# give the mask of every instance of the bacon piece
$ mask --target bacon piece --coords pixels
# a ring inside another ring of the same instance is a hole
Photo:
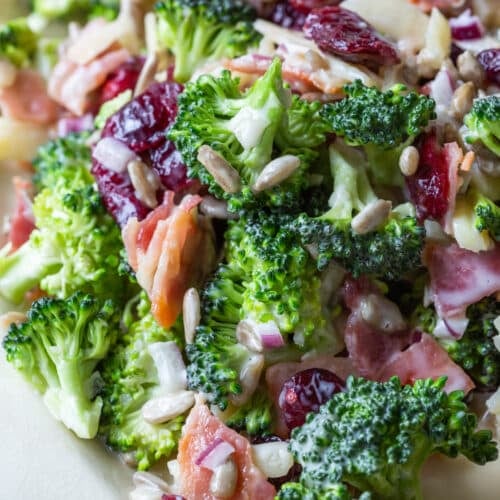
[[[221,439],[232,445],[236,451],[232,455],[238,470],[238,479],[234,494],[230,498],[230,500],[271,500],[276,496],[276,491],[253,461],[250,443],[241,435],[225,426],[220,420],[211,414],[209,410],[204,404],[197,402],[187,418],[179,444],[179,451],[177,459],[180,467],[180,477],[182,478],[181,495],[188,500],[216,500],[215,496],[210,493],[209,486],[212,475],[212,471],[199,466],[195,463],[200,454],[217,439]]]
[[[31,182],[20,177],[14,177],[13,182],[15,193],[15,207],[14,212],[11,218],[10,225],[9,240],[11,244],[11,250],[14,251],[24,244],[28,240],[31,233],[35,227],[35,222],[32,207],[33,186]]]
[[[182,308],[183,297],[186,290],[200,281],[214,262],[215,254],[212,229],[197,214],[196,206],[201,202],[202,198],[196,195],[186,195],[178,206],[174,204],[174,193],[167,190],[163,203],[140,222],[134,217],[128,221],[122,232],[129,263],[136,273],[138,282],[147,292],[152,304],[152,312],[158,323],[167,328],[174,324]]]
[[[440,317],[447,318],[463,314],[468,306],[500,290],[500,247],[498,246],[491,250],[477,253],[461,248],[454,244],[447,246],[432,244],[427,246],[424,255],[424,261],[429,271],[431,280],[430,286],[431,296]]]
[[[30,69],[18,70],[14,84],[0,89],[0,106],[1,114],[12,119],[35,124],[46,125],[54,122],[57,118],[58,110],[58,106],[48,95],[45,81],[39,73]]]
[[[278,363],[269,367],[266,371],[265,378],[268,389],[276,410],[277,419],[275,433],[282,438],[287,438],[289,434],[289,430],[281,416],[281,412],[278,403],[279,396],[284,382],[298,372],[312,368],[320,368],[328,370],[344,380],[351,374],[357,374],[351,359],[346,357],[337,357],[330,355],[322,355],[317,357],[313,357],[299,362]]]
[[[453,362],[444,349],[429,335],[425,333],[409,331],[390,333],[380,331],[370,325],[363,319],[360,308],[361,298],[374,290],[367,278],[359,280],[348,279],[344,287],[344,295],[346,303],[351,310],[346,324],[344,336],[347,349],[355,370],[362,376],[372,380],[384,381],[395,375],[399,377],[403,383],[410,384],[419,378],[435,378],[445,375],[449,378],[446,387],[448,391],[460,389],[466,392],[470,391],[474,386],[473,382],[463,370]]]
[[[346,325],[344,338],[348,352],[354,366],[361,376],[369,378],[377,379],[377,375],[387,362],[395,355],[411,344],[413,334],[409,331],[405,331],[398,333],[386,333],[378,331],[366,323],[361,316],[361,312],[355,309],[350,315],[347,321]]]
[[[110,51],[99,56],[95,59],[83,65],[79,65],[63,57],[58,63],[54,69],[49,81],[49,93],[52,98],[76,115],[81,116],[89,109],[92,103],[92,92],[99,88],[106,80],[109,75],[120,67],[123,63],[129,59],[130,55],[128,51],[124,49],[118,49]]]
[[[409,348],[390,359],[378,374],[376,379],[384,381],[397,374],[403,384],[412,384],[418,379],[430,378],[435,379],[443,375],[447,376],[447,381],[444,389],[448,392],[456,390],[463,390],[466,394],[475,387],[473,382],[463,369],[453,362],[445,350],[438,343],[434,338],[429,335],[424,333],[420,341],[412,344]]]

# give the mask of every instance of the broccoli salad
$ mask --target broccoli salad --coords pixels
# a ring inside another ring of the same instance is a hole
[[[500,17],[497,0],[159,0],[33,0],[28,14],[0,24],[0,161],[14,171],[11,189],[16,201],[4,229],[0,260],[0,297],[3,352],[10,364],[39,392],[49,412],[79,439],[97,439],[131,470],[130,500],[351,500],[422,500],[421,471],[430,456],[464,457],[478,466],[497,460],[500,413]]]

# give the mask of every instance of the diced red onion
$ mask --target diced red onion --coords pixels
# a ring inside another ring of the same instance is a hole
[[[437,74],[434,80],[429,83],[430,95],[436,102],[436,108],[443,107],[448,109],[452,101],[455,85],[452,77],[447,69],[441,69]]]
[[[471,40],[478,39],[484,36],[485,30],[478,16],[473,16],[470,9],[466,9],[459,17],[449,19],[449,23],[453,39],[458,40]]]
[[[451,338],[457,340],[461,338],[465,332],[469,322],[468,318],[464,315],[448,318],[439,318],[439,319],[433,332],[432,332],[434,336],[441,338]]]
[[[195,464],[204,468],[214,471],[217,467],[225,462],[229,457],[229,456],[235,452],[235,448],[229,443],[220,438],[217,438],[199,455],[195,462]]]
[[[187,377],[185,365],[178,345],[172,341],[167,342],[159,342],[148,345],[148,350],[154,361],[157,370],[161,388],[167,393],[171,393],[185,390],[187,386]]]
[[[261,339],[264,348],[275,348],[284,346],[285,342],[281,333],[278,327],[274,321],[270,321],[265,323],[257,323],[256,328],[257,332]]]
[[[63,137],[71,133],[81,132],[85,131],[92,130],[94,121],[91,114],[86,114],[81,117],[68,117],[62,118],[58,121],[57,126],[57,133],[59,137]]]
[[[125,172],[129,162],[137,158],[136,157],[135,153],[124,144],[116,139],[109,137],[105,137],[96,144],[93,151],[93,155],[94,159],[108,169],[120,173]]]

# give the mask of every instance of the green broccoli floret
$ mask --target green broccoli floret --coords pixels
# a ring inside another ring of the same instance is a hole
[[[81,438],[92,438],[96,436],[103,401],[96,393],[98,382],[96,368],[99,362],[105,357],[116,338],[119,327],[119,317],[116,306],[110,301],[103,302],[89,295],[78,292],[66,299],[42,298],[32,304],[25,322],[11,325],[3,341],[3,346],[7,354],[7,360],[12,363],[35,388],[43,394],[44,402],[54,416]]]
[[[328,485],[327,489],[317,489],[309,488],[300,483],[286,483],[281,487],[275,500],[353,500],[353,497],[346,486],[341,483]],[[361,495],[358,500],[369,500],[370,497],[366,495]]]
[[[447,394],[443,389],[447,378],[418,380],[412,385],[402,386],[398,378],[394,377],[386,382],[376,382],[350,376],[346,383],[346,390],[333,396],[316,414],[309,414],[304,425],[293,430],[290,445],[291,452],[302,467],[300,482],[304,487],[324,491],[340,482],[350,485],[362,492],[370,492],[373,498],[386,500],[421,499],[420,468],[431,454],[441,453],[450,457],[462,455],[479,465],[497,459],[498,452],[489,430],[476,431],[477,417],[467,409],[462,390]]]
[[[49,20],[61,20],[76,19],[81,20],[87,17],[103,17],[110,20],[115,17],[119,9],[119,0],[33,0],[33,12]]]
[[[16,18],[4,24],[0,25],[0,59],[6,59],[18,67],[25,67],[30,65],[34,58],[37,50],[38,36],[32,31],[27,22],[27,18]]]
[[[243,345],[237,342],[236,329],[239,322],[244,319],[255,326],[273,322],[287,342],[291,336],[298,347],[284,346],[287,356],[299,355],[300,351],[323,345],[332,349],[339,348],[331,323],[323,308],[320,276],[312,259],[286,227],[287,216],[274,214],[260,215],[255,214],[231,223],[226,235],[226,263],[220,266],[214,278],[202,291],[202,318],[193,343],[186,348],[189,361],[188,370],[188,379],[190,387],[206,394],[210,401],[226,409],[229,397],[239,395],[242,391],[239,375],[243,367],[253,353]]]
[[[491,95],[480,99],[476,99],[473,104],[471,111],[464,117],[464,124],[469,128],[465,137],[467,142],[472,143],[480,141],[496,155],[500,157],[500,97],[496,95]]]
[[[490,199],[480,193],[475,192],[474,198],[475,228],[479,231],[488,231],[492,238],[500,242],[500,207]]]
[[[469,322],[463,336],[457,340],[442,338],[436,339],[441,343],[455,363],[461,366],[479,386],[495,389],[500,385],[500,353],[496,347],[493,339],[498,333],[493,322],[500,314],[500,304],[492,297],[488,297],[468,307],[466,314]],[[437,323],[437,317],[433,308],[425,308],[421,306],[419,319],[421,323],[423,318],[428,320],[427,331],[432,334]]]
[[[158,26],[158,36],[160,43],[165,45],[175,56],[174,79],[183,83],[190,79],[195,70],[210,61],[217,61],[223,58],[233,58],[246,53],[249,47],[256,45],[260,37],[258,33],[253,27],[253,22],[256,17],[256,12],[249,4],[241,0],[166,0],[157,3],[155,9]]]
[[[103,402],[103,408],[99,431],[100,436],[115,450],[125,453],[132,453],[136,460],[138,469],[143,470],[150,468],[160,458],[170,456],[177,446],[185,416],[180,416],[164,423],[154,424],[148,422],[142,417],[141,408],[149,399],[164,395],[153,360],[147,347],[156,342],[178,342],[180,337],[177,324],[170,332],[157,325],[150,311],[150,304],[142,292],[139,302],[136,298],[127,306],[124,317],[127,330],[108,356],[101,364],[102,387],[100,392]]]
[[[0,294],[12,303],[20,303],[27,291],[36,286],[50,294],[63,298],[78,290],[87,291],[96,295],[118,299],[126,292],[126,278],[118,275],[118,267],[120,263],[120,251],[123,247],[119,228],[105,209],[90,173],[90,149],[82,143],[82,137],[74,136],[54,141],[42,148],[35,162],[35,183],[41,190],[34,199],[33,208],[36,228],[31,234],[29,240],[14,252],[0,257]]]
[[[239,431],[243,431],[252,436],[264,436],[270,434],[273,428],[273,415],[272,411],[273,403],[268,396],[265,388],[260,387],[256,389],[250,400],[240,407],[236,407],[227,419],[222,417],[226,425]]]
[[[343,138],[350,146],[362,146],[368,159],[370,172],[376,184],[402,186],[403,178],[398,167],[398,160],[402,149],[412,143],[417,136],[435,116],[434,110],[435,104],[434,100],[413,91],[409,92],[403,84],[397,84],[387,91],[383,92],[374,87],[367,87],[359,79],[343,88],[348,98],[324,106],[322,114],[329,123],[332,132]]]
[[[421,253],[424,241],[424,228],[418,225],[413,208],[409,205],[401,205],[393,210],[386,221],[377,229],[364,234],[358,234],[353,230],[351,223],[355,215],[378,199],[371,187],[364,166],[355,164],[353,159],[331,147],[330,152],[330,160],[334,189],[329,201],[330,209],[318,218],[302,214],[291,224],[298,233],[305,244],[317,246],[318,255],[317,266],[322,270],[332,259],[336,260],[354,275],[369,274],[383,279],[392,280],[398,279],[403,275],[421,266]]]
[[[297,98],[292,99],[289,90],[284,87],[281,71],[281,61],[276,58],[267,71],[250,89],[243,93],[239,90],[238,79],[233,79],[228,71],[223,71],[220,77],[204,75],[194,82],[187,84],[185,90],[179,97],[179,111],[175,122],[168,134],[182,155],[187,166],[189,176],[200,179],[216,197],[229,199],[230,210],[237,211],[244,205],[248,206],[257,199],[262,200],[264,205],[292,207],[297,201],[298,196],[308,183],[306,171],[312,160],[318,156],[317,147],[325,141],[325,133],[321,133],[324,123],[319,117],[318,104],[304,102]],[[199,147],[208,145],[237,170],[241,179],[241,188],[237,188],[238,193],[226,193],[197,158]],[[300,159],[299,168],[279,185],[264,190],[258,194],[252,189],[261,171],[272,159],[286,154],[293,154]]]

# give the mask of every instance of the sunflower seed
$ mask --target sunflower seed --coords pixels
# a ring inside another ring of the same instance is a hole
[[[134,186],[138,199],[152,209],[156,208],[158,204],[156,193],[161,184],[157,176],[153,170],[148,167],[145,163],[140,160],[132,160],[127,165],[127,169],[133,186]]]
[[[199,324],[201,315],[200,308],[200,298],[198,292],[195,288],[190,288],[185,292],[183,300],[183,318],[185,338],[187,344],[191,344],[194,340],[195,332]]]
[[[238,478],[238,470],[233,459],[230,458],[222,464],[215,468],[211,478],[209,488],[214,497],[222,499],[231,498],[235,492]]]
[[[285,155],[269,162],[263,169],[257,178],[253,187],[253,191],[259,192],[272,187],[280,183],[286,179],[296,171],[300,165],[300,160],[297,156],[291,155]]]
[[[228,161],[223,158],[220,154],[215,151],[208,145],[202,145],[198,151],[197,160],[203,165],[225,192],[232,194],[239,192],[241,188],[241,179],[239,174],[236,169],[233,168]]]
[[[203,197],[203,199],[199,207],[201,212],[207,216],[212,218],[224,220],[237,219],[237,215],[229,212],[227,207],[227,203],[212,196],[208,195]]]
[[[410,176],[415,174],[418,168],[419,160],[419,153],[417,149],[413,146],[408,146],[403,149],[399,158],[399,167],[401,171],[404,176]]]
[[[392,204],[390,201],[379,199],[369,204],[351,220],[351,226],[353,231],[358,234],[365,234],[375,230],[379,225],[387,219],[392,209]]]
[[[158,67],[159,59],[157,53],[150,53],[147,57],[139,75],[136,85],[134,89],[134,96],[142,94],[149,86],[149,85],[155,81],[155,75]]]

